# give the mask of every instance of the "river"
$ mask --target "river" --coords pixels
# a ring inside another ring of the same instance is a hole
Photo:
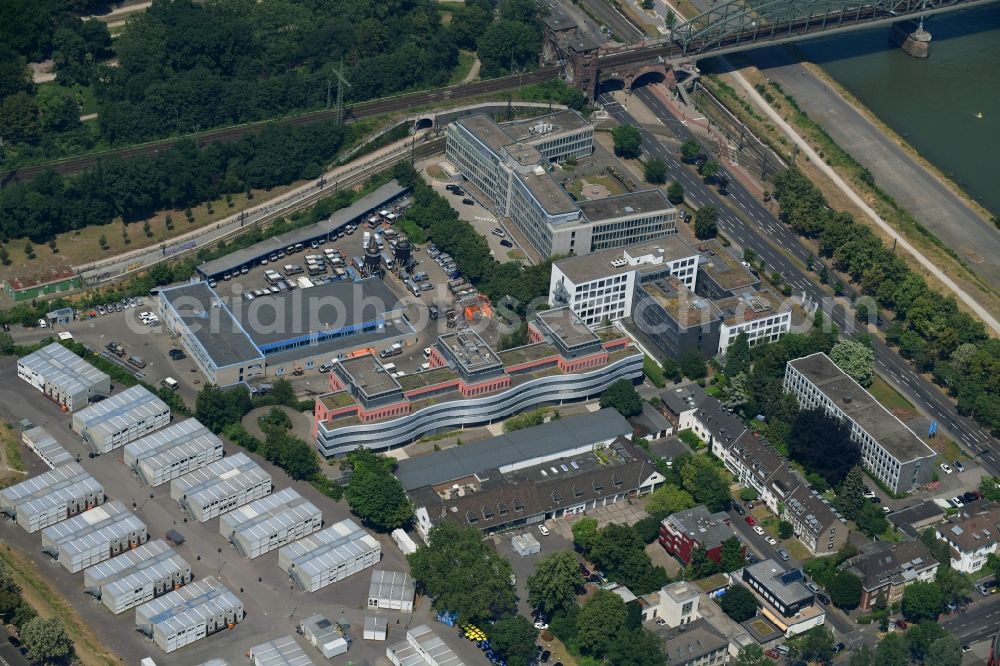
[[[995,215],[1000,216],[1000,59],[1000,4],[932,17],[924,25],[933,36],[930,58],[925,60],[910,57],[888,41],[888,29],[878,29],[814,40],[800,44],[798,48],[939,169]]]

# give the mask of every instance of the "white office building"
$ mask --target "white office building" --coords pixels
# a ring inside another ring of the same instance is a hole
[[[795,396],[802,410],[821,408],[830,415],[843,420],[850,426],[850,438],[860,446],[863,465],[870,474],[896,493],[907,492],[931,480],[934,470],[934,460],[937,454],[901,421],[822,352],[787,362],[783,389]]]
[[[415,581],[408,573],[397,571],[375,570],[372,573],[368,602],[368,609],[396,610],[412,613],[415,594]]]
[[[733,340],[743,332],[747,335],[748,342],[751,347],[776,341],[791,330],[791,307],[776,294],[769,290],[757,290],[714,301],[713,305],[719,309],[722,319],[719,332],[718,354],[724,354]]]
[[[566,258],[555,262],[552,267],[548,302],[554,308],[569,306],[590,327],[600,326],[605,320],[613,321],[631,316],[637,285],[666,276],[674,276],[692,292],[696,287],[699,253],[688,246],[678,236],[666,236],[653,241]]]
[[[171,416],[170,410],[166,403],[139,384],[79,411],[73,415],[72,428],[77,432],[96,454],[107,453],[169,424]]]
[[[172,425],[125,445],[123,458],[126,465],[138,474],[142,481],[148,485],[157,486],[223,458],[223,442],[198,421],[192,418]]]
[[[31,385],[48,397],[71,412],[86,407],[92,397],[109,395],[111,387],[109,374],[100,371],[60,344],[54,342],[18,360],[17,367],[18,377]]]

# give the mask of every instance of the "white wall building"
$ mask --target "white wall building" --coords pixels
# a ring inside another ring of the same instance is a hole
[[[100,371],[60,344],[54,342],[18,360],[17,373],[19,378],[27,382],[58,404],[65,406],[70,411],[75,411],[86,407],[91,397],[108,395],[111,389],[110,376]]]
[[[143,544],[148,540],[146,525],[136,516],[125,508],[124,504],[117,500],[112,500],[78,515],[44,529],[41,536],[42,551],[57,559],[62,566],[72,574]]]
[[[3,489],[0,493],[0,511],[15,519],[27,532],[32,533],[101,504],[105,499],[103,487],[75,461]]]
[[[758,290],[714,301],[714,305],[719,308],[724,318],[719,331],[718,354],[724,354],[728,347],[739,334],[746,333],[749,346],[774,342],[791,330],[791,308],[771,290]]]
[[[137,607],[135,621],[137,629],[150,637],[164,652],[169,653],[224,629],[234,626],[243,620],[244,610],[242,602],[216,578],[208,576]]]
[[[190,564],[162,540],[154,540],[84,570],[84,587],[86,592],[95,596],[113,613],[118,614],[191,582],[192,576]]]

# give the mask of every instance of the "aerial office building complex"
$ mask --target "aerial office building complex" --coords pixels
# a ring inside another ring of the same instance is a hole
[[[487,116],[480,114],[459,119],[448,125],[446,153],[449,160],[489,201],[485,202],[499,214],[508,217],[542,257],[557,254],[582,254],[654,239],[676,232],[677,212],[659,189],[647,190],[577,204],[547,170],[548,163],[590,155],[593,145],[593,127],[574,111],[562,111],[529,121],[499,125]]]
[[[137,385],[77,412],[73,416],[72,427],[92,449],[95,454],[107,453],[166,425],[170,422],[171,414],[167,404],[141,385]]]
[[[18,377],[27,382],[51,399],[71,412],[84,408],[88,405],[91,398],[98,396],[106,396],[111,392],[110,375],[100,371],[60,344],[54,342],[18,360],[17,367]]]
[[[819,408],[849,424],[851,439],[860,445],[863,464],[869,473],[896,493],[906,492],[931,480],[934,470],[934,460],[937,454],[900,420],[882,405],[852,378],[837,367],[829,357],[821,352],[787,362],[784,384],[785,391],[795,396],[803,410]]]

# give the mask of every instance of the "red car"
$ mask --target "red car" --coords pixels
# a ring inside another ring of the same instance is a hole
[[[753,526],[755,525],[755,521],[753,517],[749,515],[745,517],[745,520],[748,525]]]
[[[768,649],[763,653],[767,656],[771,658],[776,660],[780,658],[777,652],[773,649]]]

